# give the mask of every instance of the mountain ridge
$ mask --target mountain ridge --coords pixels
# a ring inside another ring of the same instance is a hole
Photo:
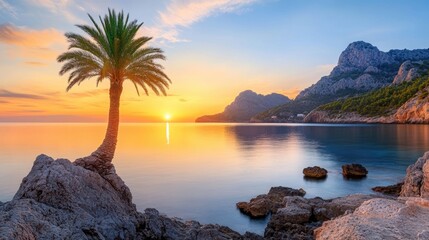
[[[349,44],[345,50],[340,55],[337,64],[328,76],[323,76],[319,81],[300,92],[294,100],[285,104],[258,114],[252,118],[252,122],[291,122],[302,121],[302,118],[297,118],[297,114],[307,114],[321,105],[337,100],[360,95],[375,90],[391,85],[396,78],[398,83],[405,81],[409,81],[419,76],[415,69],[416,62],[429,59],[429,49],[403,50],[394,49],[387,52],[380,51],[378,48],[369,43],[361,41],[357,41]]]
[[[194,121],[199,122],[248,122],[252,116],[260,112],[264,111],[268,109],[285,103],[291,100],[287,97],[277,93],[273,93],[266,95],[258,94],[251,90],[246,90],[239,93],[232,103],[225,107],[224,112],[211,115],[206,115],[199,117]]]

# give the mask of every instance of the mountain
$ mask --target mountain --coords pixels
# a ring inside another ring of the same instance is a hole
[[[312,111],[304,120],[307,122],[319,122],[346,123],[350,122],[375,123],[429,123],[429,77],[428,73],[429,67],[429,61],[425,61],[413,62],[407,61],[402,64],[395,78],[394,82],[389,86],[355,97],[335,101],[321,106]]]
[[[211,115],[207,115],[197,118],[195,122],[248,122],[251,117],[261,112],[276,106],[289,102],[291,100],[289,98],[283,95],[274,93],[268,95],[264,95],[258,94],[250,90],[247,90],[240,93],[231,104],[226,107],[222,113]]]
[[[334,101],[363,94],[390,85],[394,80],[398,83],[409,80],[418,76],[415,69],[421,60],[429,59],[429,49],[407,50],[391,50],[387,52],[380,51],[377,47],[362,41],[358,41],[350,44],[340,55],[337,66],[333,69],[329,75],[323,77],[316,83],[302,91],[298,95],[295,100],[281,106],[268,110],[253,117],[252,121],[259,121],[268,122],[274,119],[277,121],[297,121],[296,114],[307,114],[314,109],[324,104]]]

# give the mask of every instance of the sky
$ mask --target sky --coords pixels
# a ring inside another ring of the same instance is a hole
[[[75,24],[90,24],[87,14],[94,16],[106,14],[108,8],[123,11],[144,24],[139,34],[154,37],[149,45],[162,48],[167,58],[163,65],[172,82],[167,96],[145,95],[138,96],[131,82],[125,82],[121,103],[121,120],[125,122],[144,122],[163,121],[166,113],[171,114],[171,121],[184,122],[193,122],[197,116],[222,112],[225,106],[232,102],[239,92],[249,89],[261,94],[278,93],[294,98],[299,92],[315,83],[323,76],[328,75],[337,62],[340,54],[351,42],[363,40],[385,51],[392,49],[416,49],[429,48],[429,2],[424,0],[358,0],[354,1],[332,0],[133,0],[0,0],[0,122],[106,122],[108,107],[108,81],[104,82],[97,87],[94,79],[88,80],[66,92],[67,76],[58,75],[61,65],[55,61],[57,56],[68,49],[64,33],[71,32],[81,33]]]

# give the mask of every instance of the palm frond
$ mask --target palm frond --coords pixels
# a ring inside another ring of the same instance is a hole
[[[161,49],[152,47],[147,47],[146,44],[153,38],[144,36],[136,37],[143,23],[138,23],[136,20],[130,21],[129,16],[121,11],[117,13],[115,10],[108,9],[108,13],[103,17],[99,16],[99,23],[90,15],[88,15],[93,26],[83,25],[77,25],[88,37],[73,33],[66,33],[65,35],[69,43],[69,50],[56,58],[58,62],[64,63],[59,73],[62,75],[69,73],[68,84],[67,90],[71,89],[73,86],[78,85],[85,80],[95,78],[97,85],[105,79],[122,84],[126,80],[131,81],[135,87],[138,95],[140,86],[148,96],[148,88],[158,95],[162,93],[165,95],[171,81],[163,70],[163,66],[158,62],[166,59]]]

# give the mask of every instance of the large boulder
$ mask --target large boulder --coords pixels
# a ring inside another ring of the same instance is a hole
[[[408,167],[406,172],[406,176],[401,191],[400,196],[407,197],[422,197],[429,198],[429,152],[427,152],[413,164]]]
[[[370,239],[429,239],[429,202],[425,202],[420,199],[403,199],[407,202],[403,202],[391,199],[383,199],[377,198],[366,201],[352,213],[333,220],[324,222],[322,226],[314,231],[314,236],[316,239],[333,240],[350,239],[359,240]]]
[[[327,170],[318,166],[313,166],[315,167],[308,167],[303,169],[303,173],[306,178],[312,178],[319,179],[326,178],[327,174]]]
[[[286,196],[304,196],[306,192],[302,189],[295,189],[284,187],[278,186],[280,187],[272,187],[268,193],[269,194],[263,194],[251,199],[249,202],[238,202],[236,205],[239,210],[243,213],[253,218],[261,218],[265,217],[270,213],[276,213],[278,208],[282,207],[283,198]]]
[[[30,239],[196,239],[257,239],[262,237],[249,233],[242,235],[226,227],[211,224],[203,225],[193,221],[185,222],[181,220],[164,216],[154,209],[148,209],[143,213],[138,212],[132,201],[131,193],[119,176],[115,174],[113,169],[112,173],[103,177],[97,173],[76,165],[65,159],[55,160],[45,155],[39,155],[36,160],[29,174],[23,180],[20,187],[12,201],[0,204],[0,239],[15,239],[19,240]]]
[[[351,212],[361,205],[365,201],[376,197],[372,195],[356,194],[347,196],[333,199],[325,200],[321,198],[315,198],[307,199],[300,196],[285,196],[283,202],[283,207],[278,209],[276,213],[273,214],[265,230],[264,237],[267,239],[313,239],[313,230],[320,226],[323,221],[330,220],[347,213]]]
[[[344,177],[351,178],[360,178],[365,177],[368,173],[368,172],[366,168],[360,164],[348,164],[342,166],[342,173]]]

